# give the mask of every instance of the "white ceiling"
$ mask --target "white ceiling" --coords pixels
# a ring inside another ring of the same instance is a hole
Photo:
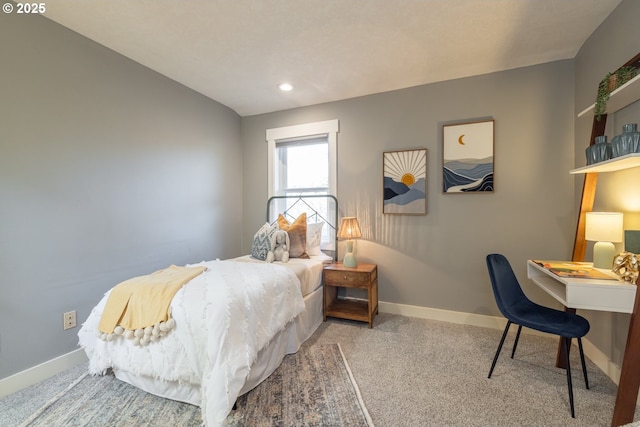
[[[45,16],[111,49],[231,108],[242,116],[246,116],[355,97],[435,82],[504,70],[574,57],[583,43],[622,0],[47,0]],[[276,86],[284,80],[294,85],[294,92],[283,93]]]

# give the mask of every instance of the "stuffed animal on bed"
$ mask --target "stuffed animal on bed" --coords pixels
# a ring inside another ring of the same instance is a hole
[[[274,261],[288,262],[289,258],[289,254],[290,240],[289,236],[287,232],[283,230],[276,230],[271,237],[272,241],[271,244],[272,250],[268,252],[266,260],[269,264]]]

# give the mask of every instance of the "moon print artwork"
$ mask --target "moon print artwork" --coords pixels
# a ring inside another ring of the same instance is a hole
[[[482,192],[494,192],[494,120],[481,121],[448,125],[443,125],[443,193]]]
[[[386,152],[383,153],[383,214],[391,214],[425,215],[426,211],[427,149],[422,149]]]

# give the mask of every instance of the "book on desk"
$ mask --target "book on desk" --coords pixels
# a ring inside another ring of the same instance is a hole
[[[593,267],[592,263],[584,262],[558,261],[548,260],[534,260],[532,261],[560,277],[588,279],[601,279],[617,281],[618,279],[607,274]]]

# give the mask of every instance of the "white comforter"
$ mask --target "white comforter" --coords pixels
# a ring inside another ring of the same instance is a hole
[[[89,357],[89,373],[102,375],[109,368],[113,367],[137,374],[172,381],[187,382],[201,386],[201,408],[205,424],[211,426],[223,425],[247,377],[259,351],[266,346],[276,333],[304,310],[299,281],[293,272],[279,265],[229,261],[206,261],[200,264],[208,267],[204,273],[187,283],[175,296],[171,305],[171,313],[176,322],[176,328],[163,338],[146,346],[135,346],[122,336],[106,343],[98,338],[96,332],[109,292],[93,310],[79,332],[79,342]]]

